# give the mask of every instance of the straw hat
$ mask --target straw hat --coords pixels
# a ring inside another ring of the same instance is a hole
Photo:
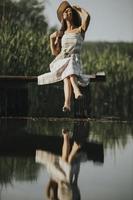
[[[63,14],[63,13],[65,10],[66,9],[69,7],[71,7],[74,15],[77,17],[77,22],[78,20],[79,25],[81,25],[81,18],[79,14],[74,7],[69,4],[68,1],[62,1],[57,10],[57,16],[60,22],[61,22]]]

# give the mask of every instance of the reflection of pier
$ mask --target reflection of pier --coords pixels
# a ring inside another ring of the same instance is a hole
[[[35,153],[36,149],[41,149],[59,155],[61,154],[62,145],[63,141],[63,138],[58,136],[54,136],[34,135],[30,135],[32,134],[28,135],[9,136],[1,135],[0,138],[0,155],[9,156],[35,156]],[[95,162],[103,163],[104,159],[103,146],[102,144],[98,144],[93,142],[84,142],[84,144],[82,148],[82,151],[86,152],[89,161],[90,160],[91,160]],[[71,143],[73,142],[71,138]]]
[[[17,116],[48,117],[62,117],[66,116],[66,114],[64,115],[61,108],[63,104],[63,91],[62,82],[54,84],[42,86],[37,86],[37,77],[35,76],[0,76],[0,116],[8,117],[9,116]],[[80,101],[74,100],[71,116],[76,117],[88,117],[90,114],[89,101],[90,103],[90,89],[88,85],[87,87],[83,88],[81,88],[83,95],[84,93],[84,98]],[[96,73],[98,74],[90,75],[90,82],[94,82],[105,81],[105,74],[103,73]],[[54,105],[53,102],[53,96],[54,98]]]

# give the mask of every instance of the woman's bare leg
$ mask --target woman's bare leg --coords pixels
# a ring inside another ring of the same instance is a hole
[[[63,139],[62,154],[62,159],[67,162],[68,160],[68,158],[70,150],[70,144],[69,135],[69,131],[67,131],[63,129],[62,130]]]
[[[67,76],[64,80],[64,95],[65,99],[64,103],[64,107],[68,108],[68,109],[70,112],[71,100],[72,89],[70,80]]]
[[[81,147],[80,145],[75,142],[74,142],[70,153],[68,158],[68,162],[71,163],[72,163],[72,162],[75,157],[77,152]]]
[[[83,97],[83,96],[78,86],[77,79],[76,75],[71,75],[70,78],[71,84],[73,88],[74,96],[75,94],[75,99],[79,99],[79,98]]]

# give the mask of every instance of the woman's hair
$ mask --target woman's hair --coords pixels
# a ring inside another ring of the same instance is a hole
[[[49,200],[54,200],[52,199],[56,200],[60,200],[58,198],[58,186],[57,182],[52,179],[50,179],[50,180],[47,187],[46,191],[46,195]]]
[[[75,9],[72,8],[72,16],[73,24],[77,27],[79,27],[81,24],[81,19],[78,13]],[[62,35],[62,37],[64,33],[67,28],[67,25],[65,20],[63,19],[61,22],[61,27],[59,31],[60,35]]]
[[[76,27],[82,26],[81,25],[81,20],[80,16],[76,10],[72,8],[73,18],[73,22]]]
[[[65,20],[63,18],[61,22],[61,27],[59,31],[60,31],[60,33],[64,34],[65,30],[67,29],[67,25]]]

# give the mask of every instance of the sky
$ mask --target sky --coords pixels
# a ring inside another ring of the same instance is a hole
[[[90,13],[91,17],[91,19],[89,27],[86,33],[85,41],[104,41],[115,42],[120,41],[129,42],[133,42],[133,0],[69,0],[70,5],[79,5],[79,6],[84,8]],[[45,0],[45,6],[46,8],[44,12],[50,26],[50,27],[53,26],[57,25],[57,27],[60,27],[60,24],[57,18],[56,11],[59,5],[62,1],[63,0]]]

